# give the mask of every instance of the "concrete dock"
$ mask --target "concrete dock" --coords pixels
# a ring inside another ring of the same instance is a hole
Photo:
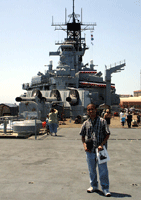
[[[57,137],[48,135],[39,135],[35,141],[35,136],[30,137],[27,139],[0,139],[0,199],[3,200],[75,200],[96,200],[105,199],[101,191],[101,187],[99,187],[100,192],[88,194],[86,191],[89,186],[89,177],[85,154],[79,134],[80,128],[59,128]],[[111,136],[108,143],[108,151],[110,158],[108,164],[110,183],[110,190],[112,195],[109,199],[132,199],[137,200],[141,199],[141,129],[131,128],[132,129],[124,128],[111,128]]]

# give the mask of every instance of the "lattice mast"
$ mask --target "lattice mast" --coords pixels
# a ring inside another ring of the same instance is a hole
[[[68,15],[69,19],[67,23],[67,19],[66,8],[65,11],[65,23],[54,23],[52,17],[52,26],[55,26],[55,30],[62,30],[66,32],[67,34],[67,38],[65,38],[65,41],[68,41],[70,43],[75,43],[75,48],[78,52],[80,49],[82,44],[84,44],[85,38],[82,38],[81,35],[82,31],[90,30],[94,30],[94,26],[96,26],[96,23],[83,23],[82,20],[82,8],[81,11],[81,21],[79,21],[78,17],[79,19],[80,15],[79,14],[75,14],[74,0],[73,1],[73,10],[72,14]],[[62,43],[56,43],[60,45]]]

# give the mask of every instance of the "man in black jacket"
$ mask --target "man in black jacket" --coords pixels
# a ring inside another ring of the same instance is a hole
[[[131,128],[132,116],[130,112],[129,112],[127,116],[127,120],[128,128]]]

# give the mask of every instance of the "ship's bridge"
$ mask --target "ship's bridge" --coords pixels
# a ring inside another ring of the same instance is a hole
[[[61,50],[64,51],[72,51],[74,48],[75,47],[71,44],[64,44],[60,46]]]

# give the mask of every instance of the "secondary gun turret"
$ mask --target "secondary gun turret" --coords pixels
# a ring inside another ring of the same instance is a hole
[[[35,101],[38,96],[38,99],[43,100],[44,98],[42,96],[42,92],[41,94],[40,90],[34,89],[32,92],[32,96],[30,97],[21,97],[23,96],[19,97],[17,97],[14,99],[18,102],[25,101]]]
[[[71,89],[69,93],[69,95],[70,96],[66,97],[66,101],[70,103],[69,104],[72,106],[75,106],[79,104],[79,94],[77,90],[73,89]]]

